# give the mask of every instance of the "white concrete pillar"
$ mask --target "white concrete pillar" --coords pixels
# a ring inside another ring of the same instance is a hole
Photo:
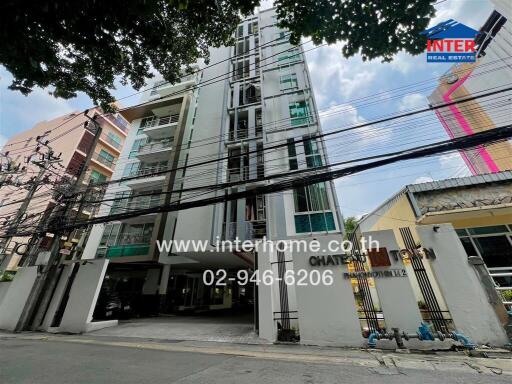
[[[468,261],[468,257],[458,237],[451,224],[443,224],[439,225],[432,225],[418,226],[417,231],[423,248],[434,249],[436,260],[431,260],[430,265],[444,298],[455,325],[456,329],[478,344],[488,343],[500,346],[506,344],[508,340],[496,314],[488,300],[487,296],[475,271]]]
[[[402,331],[411,332],[415,332],[422,322],[421,316],[415,295],[411,285],[410,276],[403,277],[387,277],[375,278],[375,285],[387,328],[389,332],[391,328],[398,327]],[[395,260],[390,251],[397,251],[400,249],[395,237],[393,230],[381,230],[362,233],[367,242],[370,239],[378,242],[381,249],[385,248],[391,264],[389,267],[371,267],[372,272],[395,270],[406,270],[401,257]]]
[[[92,318],[97,300],[107,268],[109,260],[105,259],[97,259],[84,262],[79,269],[70,292],[69,298],[59,329],[60,332],[80,333],[90,331],[108,326],[117,325],[117,320],[109,321],[92,322]]]
[[[306,270],[310,275],[313,270],[317,270],[321,274],[327,270],[332,271],[333,279],[333,285],[326,285],[322,283],[313,286],[310,281],[305,285],[295,285],[297,299],[299,323],[300,328],[301,344],[333,346],[363,346],[367,343],[363,337],[354,296],[350,280],[343,277],[348,271],[347,265],[333,265],[312,267],[309,263],[309,257],[319,255],[328,255],[326,252],[301,252],[293,253],[293,263],[296,277],[300,270]],[[327,242],[335,239],[341,242],[341,235],[318,236],[314,236],[321,244],[320,249],[327,249]]]
[[[273,313],[272,286],[263,284],[258,285],[258,313],[259,333],[259,337],[272,342],[276,341],[277,335],[277,329],[275,325],[274,326]],[[268,252],[260,252],[258,255],[258,263],[257,267],[261,276],[262,273],[267,270],[271,270],[270,255]]]
[[[38,267],[34,266],[32,267],[26,267],[18,269],[14,279],[11,283],[0,305],[0,329],[14,331],[21,316],[26,303],[36,280]]]

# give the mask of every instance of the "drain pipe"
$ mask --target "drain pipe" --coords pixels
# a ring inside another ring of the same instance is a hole
[[[400,332],[399,328],[392,328],[393,332],[384,333],[374,332],[369,335],[368,340],[368,347],[375,348],[378,340],[388,339],[389,340],[395,340],[399,349],[403,349],[404,347],[403,339],[407,341],[411,339],[417,339],[421,341],[434,341],[437,339],[443,341],[448,338],[460,342],[466,349],[471,350],[475,349],[476,345],[466,336],[459,332],[441,333],[443,332],[431,332],[428,325],[422,322],[416,333],[412,333]]]

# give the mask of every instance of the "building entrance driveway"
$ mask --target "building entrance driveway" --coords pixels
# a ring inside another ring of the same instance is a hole
[[[118,326],[103,329],[89,333],[93,336],[120,337],[131,337],[149,339],[170,340],[183,340],[259,344],[268,343],[260,339],[254,331],[254,325],[252,321],[252,314],[236,315],[208,314],[203,315],[173,316],[163,316],[150,318],[134,319],[120,321]]]

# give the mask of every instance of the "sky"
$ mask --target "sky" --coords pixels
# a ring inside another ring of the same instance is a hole
[[[304,47],[323,130],[327,132],[333,129],[369,121],[386,114],[427,106],[427,99],[439,76],[449,68],[446,64],[426,63],[426,54],[414,56],[400,52],[391,63],[382,63],[378,60],[364,62],[357,56],[347,59],[342,56],[340,44],[316,48],[307,42]],[[335,184],[342,212],[346,216],[360,216],[369,212],[408,184],[468,175],[466,167],[457,153],[426,160],[404,162],[336,180]],[[37,89],[27,96],[7,89],[13,77],[0,65],[0,147],[10,136],[28,129],[41,120],[47,120],[74,111],[90,107],[91,103],[87,96],[82,94],[75,98],[67,100],[54,98],[45,90]],[[379,126],[379,131],[363,129],[349,136],[329,140],[327,144],[328,154],[331,162],[340,161],[391,148],[390,144],[401,143],[404,147],[422,144],[421,138],[444,140],[448,138],[442,127],[430,119],[428,126],[420,126],[392,128]],[[492,4],[487,0],[445,0],[436,5],[437,13],[430,25],[452,18],[477,30],[492,12]],[[116,98],[125,97],[135,92],[131,87],[118,84],[113,92]],[[138,96],[123,100],[123,105],[136,104]],[[378,94],[378,100],[366,103],[364,98]],[[271,6],[271,1],[263,0],[262,9]],[[398,92],[397,88],[405,86],[409,87]],[[425,81],[422,86],[416,83]]]

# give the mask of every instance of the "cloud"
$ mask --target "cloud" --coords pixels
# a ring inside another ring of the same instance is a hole
[[[348,59],[344,58],[341,52],[341,43],[328,46],[323,46],[308,52],[306,52],[307,62],[311,75],[316,98],[320,108],[327,106],[334,100],[339,103],[347,100],[352,97],[367,95],[372,84],[377,77],[379,62],[363,62],[359,57],[355,57]],[[312,44],[307,44],[303,47],[306,51],[314,47]]]
[[[417,93],[414,93],[406,95],[400,100],[398,108],[401,111],[405,111],[417,109],[422,107],[426,107],[428,103],[426,98],[424,95]]]
[[[331,101],[331,105],[326,109],[319,113],[323,131],[329,131],[338,128],[346,127],[351,126],[358,124],[364,123],[365,119],[358,114],[357,108],[352,105],[348,104],[338,104],[338,105]]]
[[[413,184],[418,184],[430,182],[434,181],[432,177],[428,176],[423,176],[416,178],[413,182]]]

